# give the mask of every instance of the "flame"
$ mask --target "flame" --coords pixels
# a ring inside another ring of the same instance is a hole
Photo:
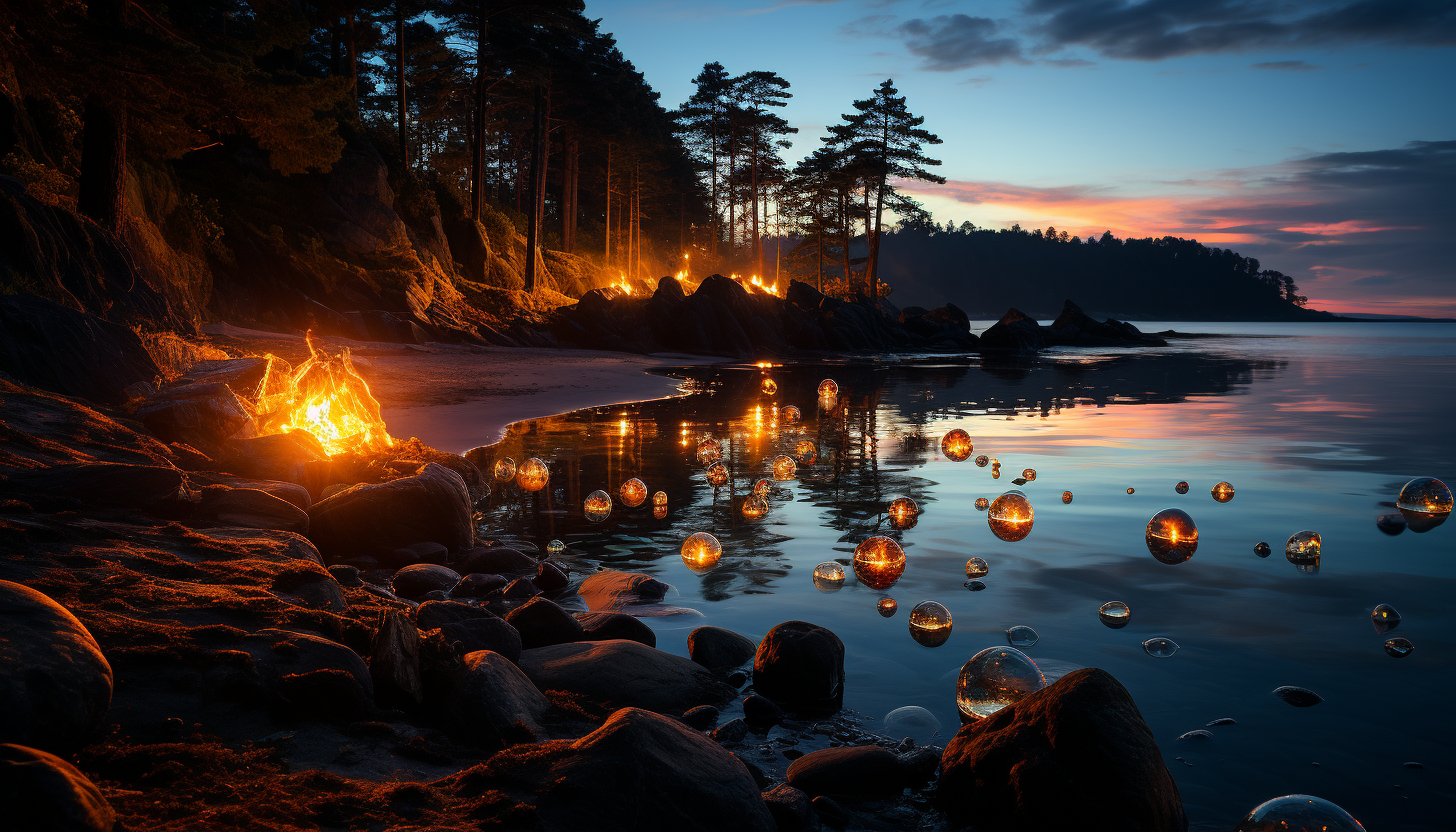
[[[265,374],[254,395],[253,410],[262,435],[301,430],[314,436],[330,456],[351,451],[377,450],[392,447],[393,443],[382,418],[380,405],[372,395],[367,384],[354,368],[348,349],[334,356],[317,349],[310,331],[305,334],[310,357],[295,369],[277,356],[268,354]]]

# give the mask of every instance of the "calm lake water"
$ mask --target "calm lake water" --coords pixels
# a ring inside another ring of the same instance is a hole
[[[1456,811],[1456,725],[1450,701],[1456,677],[1456,524],[1388,537],[1374,525],[1409,478],[1432,475],[1456,485],[1456,324],[1163,324],[1139,326],[1217,334],[1141,350],[1055,350],[1024,364],[910,357],[769,367],[723,366],[683,371],[685,397],[580,412],[514,425],[498,454],[552,462],[552,484],[531,504],[501,488],[489,525],[544,545],[560,537],[584,570],[599,566],[652,573],[677,588],[667,601],[697,612],[648,619],[665,650],[685,655],[687,631],[707,622],[758,637],[779,622],[799,618],[831,628],[848,648],[845,706],[863,714],[871,730],[895,707],[920,705],[940,720],[942,745],[958,727],[954,681],[964,661],[984,647],[1006,644],[1005,629],[1026,624],[1041,637],[1027,652],[1051,678],[1085,665],[1105,668],[1127,686],[1154,732],[1196,829],[1231,829],[1248,809],[1271,797],[1300,791],[1334,800],[1374,830],[1448,830]],[[881,593],[849,578],[837,593],[816,590],[810,572],[821,561],[850,558],[857,543],[875,532],[900,539],[909,561],[899,582]],[[767,517],[747,522],[733,509],[773,458],[806,437],[818,445],[821,457],[775,490]],[[1020,487],[1036,508],[1034,530],[1018,543],[999,541],[973,502],[1009,491],[1024,467],[1036,469],[1036,480]],[[1147,520],[1166,506],[1191,514],[1201,535],[1195,556],[1172,567],[1152,558],[1143,540]],[[598,487],[613,494],[633,475],[670,495],[667,518],[619,505],[603,524],[585,522],[581,500]],[[921,647],[907,632],[909,610],[923,600],[940,601],[955,616],[952,636],[939,648]],[[711,531],[725,547],[716,569],[697,575],[678,556],[680,541],[694,531]],[[694,449],[707,434],[722,439],[734,477],[717,491],[707,484]],[[1002,473],[942,457],[939,438],[954,427],[970,432],[976,451],[1000,459]],[[1318,574],[1301,572],[1282,555],[1288,536],[1307,528],[1323,535]],[[899,495],[913,497],[924,511],[914,529],[889,533],[882,508]],[[1115,631],[1098,623],[1098,606],[1113,599],[1131,606],[1131,625]],[[1307,687],[1325,699],[1314,707],[1294,708],[1271,693],[1282,684]],[[1402,623],[1387,636],[1375,633],[1369,611],[1382,602],[1400,610]],[[841,385],[840,408],[829,414],[816,408],[816,386],[828,376]],[[984,591],[966,590],[964,564],[973,555],[990,563]],[[1140,644],[1159,635],[1181,647],[1172,658],[1152,658]],[[1400,660],[1386,655],[1382,642],[1395,635],[1411,639],[1416,650]],[[1179,740],[1180,735],[1226,716],[1208,740]],[[1209,489],[1222,480],[1237,488],[1229,503],[1213,501]],[[803,409],[802,424],[787,425],[774,409],[791,404]],[[880,597],[896,598],[900,612],[886,619],[875,608]],[[1261,540],[1275,549],[1266,560],[1253,552]],[[775,396],[760,392],[763,378],[777,382]]]

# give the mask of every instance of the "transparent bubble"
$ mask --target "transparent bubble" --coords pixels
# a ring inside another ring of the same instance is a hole
[[[974,504],[977,511],[985,511],[989,505],[989,500],[984,497],[978,497]]]
[[[895,599],[886,597],[879,600],[877,604],[877,610],[882,617],[893,617],[896,613],[898,609],[898,605]]]
[[[773,491],[773,481],[769,479],[759,479],[754,484],[750,492],[755,496],[767,498]]]
[[[816,566],[813,572],[813,581],[816,587],[823,592],[835,592],[842,588],[845,577],[844,569],[840,564],[834,561],[827,561]]]
[[[977,592],[986,589],[986,585],[983,581],[971,579],[964,582],[963,586],[970,591]]]
[[[667,506],[669,498],[665,491],[658,491],[653,494],[652,500],[653,506]]]
[[[590,522],[601,522],[611,515],[612,507],[612,499],[608,493],[599,489],[590,493],[583,502],[583,516]]]
[[[780,412],[780,419],[787,425],[797,424],[801,419],[802,415],[800,410],[797,406],[789,405],[782,408]]]
[[[1061,496],[1062,501],[1064,504],[1068,504],[1072,503],[1073,499],[1073,493],[1070,491],[1064,491]]]
[[[1021,477],[1028,482],[1035,481],[1037,477],[1035,469],[1029,468],[1023,470]]]
[[[798,442],[795,448],[794,455],[800,464],[805,465],[811,465],[816,459],[818,454],[818,450],[814,442],[806,439]]]
[[[1155,514],[1146,527],[1145,541],[1149,550],[1160,562],[1171,565],[1183,563],[1193,556],[1198,546],[1198,531],[1190,515],[1178,508],[1167,508]]]
[[[917,706],[903,706],[890,711],[883,719],[882,733],[891,738],[909,737],[919,745],[930,744],[940,733],[941,725],[938,719],[927,709]]]
[[[538,458],[532,457],[521,463],[516,473],[516,480],[519,487],[528,492],[536,492],[542,490],[549,482],[549,469],[545,462]]]
[[[1257,556],[1261,558],[1266,558],[1270,556],[1272,550],[1269,544],[1261,541],[1254,547],[1254,551]]]
[[[1131,487],[1129,487],[1125,490],[1127,494],[1131,495],[1135,493],[1135,488]]]
[[[716,566],[722,554],[722,545],[715,536],[706,532],[698,532],[688,536],[684,541],[681,548],[681,556],[686,566],[691,570],[698,573],[703,573],[711,570]]]
[[[968,559],[965,565],[965,572],[968,578],[978,578],[983,577],[988,574],[989,570],[987,562],[983,559],[979,557],[973,557]]]
[[[883,590],[893,585],[903,574],[906,563],[906,556],[901,546],[893,539],[881,536],[871,536],[857,546],[853,560],[853,569],[860,582],[874,589]]]
[[[976,456],[975,463],[978,467],[985,467],[989,461],[989,457],[985,455]]]
[[[1233,499],[1235,492],[1234,487],[1227,482],[1220,482],[1213,487],[1211,492],[1213,499],[1220,503],[1226,503]]]
[[[917,642],[928,647],[937,647],[945,643],[950,636],[952,627],[951,614],[945,606],[935,601],[924,601],[913,608],[909,616],[908,624],[910,633]]]
[[[643,481],[635,477],[624,481],[619,490],[619,497],[622,503],[629,507],[636,507],[640,505],[647,499],[648,493],[647,487]]]
[[[761,385],[761,390],[766,395],[773,395],[777,393],[778,389],[777,383],[772,378],[763,378]]]
[[[891,526],[898,530],[906,530],[915,526],[918,521],[919,510],[914,500],[908,497],[900,497],[891,502],[887,510]]]
[[[1130,621],[1130,607],[1123,601],[1110,601],[1100,606],[1098,612],[1099,620],[1108,627],[1114,629],[1120,629],[1126,626]]]
[[[1005,631],[1008,642],[1014,648],[1028,648],[1034,646],[1039,640],[1039,635],[1033,628],[1023,625],[1018,625],[1010,628]]]
[[[1188,493],[1190,487],[1188,482],[1184,481],[1181,481],[1176,484],[1175,489],[1176,493],[1181,494],[1179,495]]]
[[[1179,647],[1176,643],[1169,639],[1162,637],[1154,637],[1143,642],[1142,646],[1145,652],[1149,655],[1158,658],[1167,658],[1172,656],[1178,651]]]
[[[511,457],[504,457],[497,460],[494,465],[493,470],[494,478],[499,482],[508,482],[514,479],[516,472],[516,463]]]
[[[547,544],[546,549],[548,555],[553,557],[561,555],[566,549],[564,542],[558,539],[553,539]]]
[[[1364,827],[1345,811],[1333,803],[1317,797],[1301,794],[1291,794],[1267,801],[1257,806],[1245,816],[1234,832],[1365,832]]]
[[[987,512],[988,523],[992,531],[999,539],[1009,542],[1020,541],[1030,534],[1034,521],[1034,511],[1031,503],[1022,492],[1013,490],[1003,494],[991,503]]]
[[[996,646],[982,650],[974,655],[961,669],[957,682],[956,702],[963,722],[969,723],[983,719],[1047,686],[1045,677],[1031,658],[1013,647]]]
[[[1378,634],[1383,634],[1397,627],[1402,619],[1399,613],[1394,607],[1387,604],[1380,604],[1375,607],[1371,614],[1372,624]]]
[[[1317,569],[1321,555],[1321,537],[1317,532],[1306,530],[1295,533],[1289,538],[1286,545],[1286,557],[1289,562],[1298,566],[1313,566]]]
[[[955,462],[963,462],[969,457],[973,450],[973,445],[970,435],[962,429],[953,429],[945,434],[941,443],[942,454],[948,459]]]
[[[1444,523],[1450,515],[1453,505],[1452,491],[1439,479],[1426,477],[1412,480],[1403,487],[1397,501],[1397,507],[1406,520],[1411,532],[1424,533]]]
[[[709,437],[699,441],[696,452],[697,458],[700,464],[707,465],[722,459],[722,445],[717,439]]]
[[[705,469],[705,477],[708,483],[716,488],[722,486],[728,481],[729,475],[727,467],[722,462],[714,462]]]
[[[748,519],[758,519],[767,514],[770,509],[770,505],[764,497],[750,494],[742,503],[740,509],[742,516]]]
[[[839,385],[832,379],[826,378],[819,383],[817,390],[818,396],[822,398],[829,397],[837,397],[839,393]]]
[[[1389,656],[1397,658],[1402,658],[1409,655],[1414,649],[1413,644],[1405,638],[1398,637],[1387,640],[1384,644],[1384,650]]]
[[[780,455],[773,458],[771,465],[773,478],[777,481],[787,481],[793,479],[797,472],[797,464],[792,457],[785,455]]]

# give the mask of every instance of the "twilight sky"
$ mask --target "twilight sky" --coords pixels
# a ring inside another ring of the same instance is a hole
[[[587,0],[587,15],[600,19],[671,109],[685,99],[702,64],[717,59],[733,74],[759,69],[775,70],[791,81],[794,97],[783,115],[800,129],[790,155],[795,159],[816,147],[826,127],[889,76],[944,143],[931,149],[948,184],[911,187],[940,222],[969,220],[979,226],[1053,226],[1084,236],[1110,230],[1119,237],[1176,235],[1235,250],[1294,276],[1312,306],[1334,311],[1456,316],[1456,0],[636,0]]]

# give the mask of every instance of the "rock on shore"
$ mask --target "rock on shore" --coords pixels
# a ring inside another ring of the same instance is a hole
[[[91,634],[68,610],[34,589],[7,581],[0,581],[0,741],[62,752],[76,748],[98,729],[110,705],[113,689],[112,669]]]
[[[838,710],[842,702],[845,676],[843,642],[828,629],[804,621],[789,621],[774,627],[759,644],[754,659],[753,680],[758,692],[789,709],[809,712]]]
[[[522,669],[541,691],[560,690],[579,695],[608,707],[636,707],[677,716],[695,706],[721,704],[733,698],[737,690],[719,681],[705,669],[687,659],[657,650],[631,640],[566,643],[522,651],[520,662]]]

